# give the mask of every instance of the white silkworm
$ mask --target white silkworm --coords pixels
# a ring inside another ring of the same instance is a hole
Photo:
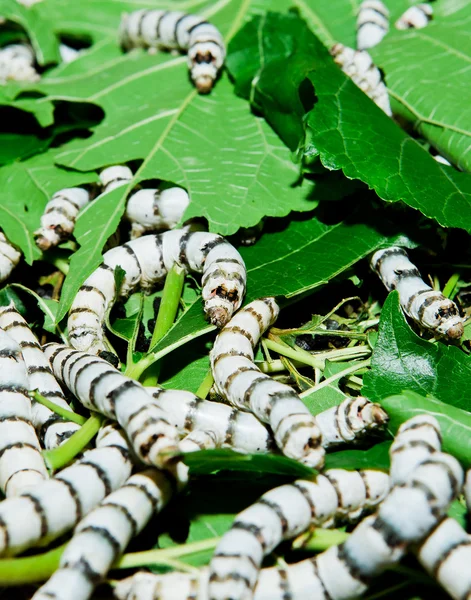
[[[452,165],[447,159],[442,156],[438,154],[437,154],[433,156],[434,160],[438,162],[447,166],[452,166]]]
[[[322,434],[322,446],[326,449],[339,444],[356,442],[361,440],[370,433],[383,427],[388,423],[388,415],[379,404],[373,403],[362,397],[348,398],[339,405],[326,410],[315,416],[315,421]]]
[[[357,46],[358,50],[364,50],[375,46],[380,43],[383,38],[387,33],[389,29],[389,12],[384,3],[379,0],[364,0],[360,5],[357,18]]]
[[[88,203],[90,199],[89,193],[85,188],[65,188],[55,193],[52,198],[46,205],[43,215],[41,217],[41,227],[35,231],[36,243],[40,249],[44,251],[52,247],[56,246],[70,237],[74,230],[77,217],[79,213]]]
[[[462,470],[459,464],[453,457],[437,452],[413,471],[406,483],[392,489],[375,514],[363,520],[353,531],[346,542],[338,546],[333,546],[317,556],[286,567],[263,569],[255,589],[254,600],[352,600],[365,592],[373,577],[378,575],[401,559],[410,544],[419,543],[432,529],[445,512],[462,485]],[[207,569],[197,574],[175,573],[160,575],[138,573],[118,583],[114,591],[118,600],[214,600],[214,596],[207,593],[209,576]]]
[[[258,419],[270,425],[277,444],[284,454],[314,467],[318,467],[323,463],[324,451],[321,444],[321,434],[314,418],[293,389],[274,380],[260,371],[254,362],[254,348],[263,332],[276,320],[280,309],[273,298],[262,298],[251,303],[239,311],[222,330],[217,337],[210,353],[211,366],[217,391],[233,406],[254,413]]]
[[[270,432],[254,415],[228,406],[223,404],[202,399],[187,391],[146,388],[165,412],[170,423],[174,425],[181,433],[190,433],[195,430],[212,431],[216,437],[215,447],[231,448],[238,452],[251,453],[270,452],[274,446],[274,441]]]
[[[117,421],[125,431],[137,455],[146,464],[162,467],[178,452],[178,432],[167,420],[164,411],[155,404],[149,401],[149,396],[142,385],[124,375],[106,361],[95,356],[80,352],[63,345],[52,343],[45,346],[45,352],[51,363],[54,373],[79,400],[83,405],[91,410],[99,412]]]
[[[456,600],[467,599],[471,597],[471,572],[469,568],[471,557],[471,538],[456,520],[446,517],[433,531],[416,552],[417,558],[431,576],[435,578],[451,597]]]
[[[127,166],[121,165],[113,165],[102,170],[99,176],[100,181],[103,187],[103,194],[116,188],[129,183],[133,177],[132,171]]]
[[[59,51],[62,62],[67,64],[71,62],[78,58],[80,51],[63,43],[59,44]]]
[[[409,7],[399,18],[395,23],[395,27],[400,30],[410,29],[411,28],[420,29],[426,27],[433,17],[433,8],[430,4],[422,3],[417,5]]]
[[[4,84],[10,81],[25,81],[36,82],[41,78],[34,68],[35,56],[32,47],[26,44],[11,44],[0,49],[0,84]]]
[[[419,325],[438,334],[447,336],[453,339],[460,339],[464,332],[463,320],[455,303],[444,296],[441,292],[433,290],[430,286],[423,281],[417,268],[409,259],[407,253],[403,248],[394,246],[375,252],[370,259],[371,267],[379,276],[383,283],[389,291],[396,289],[399,294],[400,303],[405,313]]]
[[[192,452],[209,449],[213,449],[217,447],[217,434],[210,430],[203,430],[195,429],[182,439],[179,444],[179,448],[182,453]]]
[[[223,536],[216,549],[210,564],[209,593],[210,600],[241,599],[250,598],[256,583],[263,559],[275,549],[282,540],[290,539],[305,531],[312,526],[332,526],[339,520],[357,521],[364,512],[377,506],[385,497],[389,491],[389,475],[380,471],[367,470],[359,471],[346,471],[339,469],[333,469],[317,476],[314,481],[298,480],[291,484],[281,486],[267,492],[255,503],[237,516],[230,530]]]
[[[0,231],[0,283],[8,278],[21,259],[21,253],[7,239],[3,232]]]
[[[28,387],[29,391],[36,390],[47,399],[64,408],[70,410],[69,405],[62,391],[53,374],[48,360],[44,354],[38,341],[26,322],[11,303],[8,307],[0,307],[0,327],[12,337],[20,347],[27,371],[28,379]],[[66,421],[47,407],[34,400],[31,403],[31,421],[37,432],[40,441],[45,448],[50,449],[55,448],[65,441],[76,431],[81,427],[77,423]]]
[[[226,324],[235,310],[240,306],[245,292],[246,278],[245,266],[242,258],[232,245],[219,235],[199,231],[193,232],[186,228],[153,235],[147,235],[110,250],[103,255],[104,262],[83,284],[73,302],[69,314],[68,325],[70,342],[73,347],[96,354],[106,349],[104,339],[103,326],[106,316],[117,296],[125,297],[139,286],[147,292],[165,277],[169,269],[177,264],[190,271],[203,273],[202,282],[202,296],[205,313],[212,323],[220,327]],[[126,273],[119,294],[116,288],[114,269],[119,265]]]
[[[85,452],[82,458],[47,481],[43,481],[28,492],[14,498],[10,498],[0,503],[0,555],[15,555],[38,544],[55,539],[73,527],[87,514],[114,490],[122,486],[130,475],[132,465],[126,440],[120,430],[107,426],[100,431],[97,440],[97,448]]]
[[[468,511],[468,513],[471,513],[471,469],[469,469],[466,473],[465,482],[463,491]]]
[[[126,208],[125,218],[132,223],[131,236],[131,240],[151,231],[156,231],[160,229],[173,229],[180,221],[189,203],[189,197],[186,191],[181,188],[173,187],[165,190],[151,189],[141,189],[129,197]]]
[[[28,394],[28,377],[26,368],[19,346],[16,341],[0,328],[0,371],[1,375],[0,390],[0,489],[8,496],[16,496],[21,493],[30,490],[48,478],[48,474],[41,452],[41,448],[34,428],[31,422],[31,403]]]
[[[382,109],[388,116],[392,116],[388,92],[383,80],[380,70],[375,66],[371,57],[367,51],[358,51],[338,43],[331,48],[330,52],[333,57],[335,62],[342,70],[353,82],[358,87]]]
[[[174,486],[168,473],[152,469],[131,476],[122,487],[105,498],[100,505],[82,519],[76,528],[73,536],[61,557],[58,570],[51,577],[33,596],[33,600],[87,600],[92,594],[95,586],[103,580],[111,566],[128,545],[129,541],[141,531],[155,512],[160,512],[172,495]]]
[[[226,52],[224,41],[221,34],[217,28],[202,17],[177,11],[151,10],[142,9],[128,14],[123,15],[120,27],[120,41],[123,48],[127,50],[136,47],[186,51],[191,78],[200,93],[208,93],[212,88],[220,70],[223,66]]]

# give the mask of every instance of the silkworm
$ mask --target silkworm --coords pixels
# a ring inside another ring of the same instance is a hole
[[[0,51],[0,83],[4,84],[10,81],[25,81],[36,82],[41,78],[34,68],[35,56],[32,47],[26,44],[13,44],[3,47]]]
[[[311,466],[318,467],[323,463],[324,451],[321,444],[321,434],[315,420],[294,390],[262,373],[254,363],[254,348],[263,332],[276,320],[280,309],[273,298],[262,298],[251,303],[238,312],[217,336],[210,354],[211,365],[216,389],[221,396],[227,399],[229,403],[237,408],[254,413],[259,420],[269,424],[274,434],[275,441],[282,452],[287,455]]]
[[[130,168],[124,165],[114,165],[103,169],[99,175],[100,182],[103,187],[103,194],[116,188],[129,183],[133,179],[133,174]]]
[[[380,43],[383,38],[387,33],[389,29],[389,12],[384,3],[378,0],[364,0],[360,5],[357,17],[357,46],[358,50],[364,50],[375,46]]]
[[[57,538],[72,528],[110,493],[123,485],[130,475],[132,465],[126,440],[120,430],[107,425],[99,433],[96,443],[96,448],[85,452],[82,458],[47,481],[40,482],[28,492],[14,498],[10,498],[0,503],[0,555],[16,555],[31,547]]]
[[[8,496],[15,496],[33,488],[49,477],[41,452],[41,448],[34,428],[31,422],[31,403],[28,394],[28,377],[26,367],[19,346],[16,341],[0,328],[0,370],[1,376],[0,389],[0,489]]]
[[[10,243],[2,231],[0,231],[0,283],[6,280],[17,265],[21,258],[21,252],[18,251],[15,246]]]
[[[43,214],[41,217],[41,227],[34,233],[36,243],[40,249],[44,251],[52,247],[56,246],[70,237],[74,230],[77,217],[79,213],[88,203],[90,199],[89,192],[83,188],[75,187],[77,188],[67,188],[60,190],[53,195],[51,200],[47,203]]]
[[[453,457],[437,452],[413,471],[405,483],[393,488],[380,505],[376,513],[360,522],[343,544],[331,547],[315,557],[284,567],[263,569],[260,573],[253,600],[306,600],[344,600],[356,598],[365,592],[373,578],[400,560],[410,545],[420,542],[433,528],[437,522],[445,513],[462,484],[462,470],[459,464]],[[114,591],[118,600],[188,600],[194,598],[215,600],[206,590],[211,577],[206,569],[197,574],[177,573],[162,575],[138,573],[118,583]]]
[[[390,451],[391,464],[390,471],[391,482],[394,484],[400,484],[405,482],[413,470],[422,462],[430,457],[433,453],[441,450],[441,441],[440,427],[437,420],[433,416],[426,414],[421,414],[410,419],[401,425],[391,446]]]
[[[141,531],[155,512],[160,512],[171,497],[175,486],[168,473],[151,469],[131,476],[122,487],[109,495],[93,510],[82,519],[75,529],[74,534],[61,557],[58,570],[51,577],[33,596],[33,600],[68,600],[73,596],[74,600],[87,600],[92,594],[95,586],[103,580],[111,566],[128,545],[129,541]]]
[[[78,58],[80,51],[74,48],[60,42],[59,47],[59,51],[62,63],[66,64],[71,62]]]
[[[389,419],[387,413],[381,408],[379,404],[373,403],[362,397],[348,398],[337,406],[333,407],[322,412],[315,416],[315,421],[322,434],[322,446],[326,449],[339,444],[357,442],[363,439],[369,434],[385,427]]]
[[[59,406],[69,410],[69,405],[62,391],[53,374],[48,360],[44,354],[38,341],[26,322],[11,302],[7,307],[0,307],[0,326],[20,347],[27,371],[28,381],[27,390],[37,390],[43,396]],[[31,421],[39,437],[41,444],[48,449],[55,448],[68,439],[80,426],[64,419],[45,406],[32,399],[31,404]]]
[[[202,282],[202,296],[205,312],[210,321],[219,327],[225,325],[233,313],[240,306],[245,292],[246,272],[242,257],[224,238],[218,235],[199,231],[193,232],[186,228],[153,235],[144,236],[108,251],[103,256],[104,262],[83,284],[73,302],[69,314],[68,325],[70,342],[73,347],[96,354],[106,350],[103,329],[105,316],[118,296],[125,297],[139,286],[145,291],[151,290],[157,282],[161,281],[173,265],[178,264],[190,271],[203,273]],[[126,272],[120,291],[116,289],[114,270],[117,266],[121,267]]]
[[[376,105],[384,111],[388,116],[392,116],[388,92],[383,80],[380,70],[375,66],[371,57],[367,51],[358,51],[338,43],[331,48],[330,52],[334,59],[334,61],[353,82],[359,88],[369,97],[374,101]]]
[[[165,412],[169,421],[173,425],[182,433],[188,434],[195,430],[212,431],[216,437],[215,447],[231,448],[238,452],[251,453],[264,453],[272,451],[274,447],[273,437],[266,427],[252,414],[228,406],[221,403],[204,400],[187,391],[146,388]]]
[[[209,449],[213,449],[217,447],[217,434],[211,430],[203,430],[195,429],[182,439],[179,444],[179,448],[182,453],[192,452]]]
[[[446,517],[433,531],[416,551],[418,560],[454,600],[461,600],[471,598],[471,574],[469,567],[471,556],[471,538],[456,520]]]
[[[143,189],[139,190],[129,197],[126,208],[125,217],[132,224],[131,233],[131,239],[134,239],[142,235],[151,231],[156,231],[160,229],[173,229],[180,221],[189,203],[189,197],[186,191],[181,188],[173,187],[165,190],[153,189]]]
[[[223,37],[217,28],[202,17],[177,11],[151,10],[144,9],[123,15],[119,33],[121,46],[126,50],[136,47],[185,51],[187,55],[191,78],[200,93],[208,93],[212,88],[220,70],[223,66],[226,52]]]
[[[223,536],[216,549],[210,564],[209,593],[210,600],[223,600],[229,597],[233,600],[251,597],[253,589],[257,581],[263,558],[272,552],[282,540],[291,539],[313,526],[332,526],[341,519],[353,522],[359,519],[366,510],[371,510],[383,500],[389,491],[389,475],[380,471],[369,470],[357,471],[346,471],[339,469],[333,469],[317,476],[314,481],[298,480],[291,484],[281,486],[267,492],[255,503],[237,516],[230,530]]]
[[[433,157],[435,161],[445,165],[448,166],[452,166],[452,164],[444,157],[438,154],[434,155],[433,156]]]
[[[176,428],[169,423],[163,410],[149,400],[149,396],[142,385],[124,375],[105,360],[56,343],[50,343],[44,349],[55,374],[86,408],[99,412],[117,421],[125,431],[137,455],[146,464],[162,467],[178,452],[178,434]]]
[[[386,288],[390,291],[396,289],[399,294],[400,303],[404,311],[408,316],[422,327],[430,330],[436,334],[447,336],[452,339],[460,339],[464,332],[463,320],[455,303],[440,292],[434,290],[422,280],[420,273],[415,265],[410,261],[406,252],[403,248],[393,246],[386,249],[375,252],[370,259],[371,267],[379,276]]]
[[[426,27],[433,17],[433,8],[430,4],[422,3],[417,5],[409,7],[399,18],[395,23],[395,27],[400,30],[410,29],[411,28],[420,29]]]

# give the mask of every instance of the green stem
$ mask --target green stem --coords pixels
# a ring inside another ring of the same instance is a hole
[[[203,399],[205,399],[214,383],[214,380],[211,369],[210,369],[203,380],[198,389],[196,393],[197,396]]]
[[[460,276],[457,272],[450,277],[445,286],[443,290],[443,295],[448,298],[452,299],[455,294],[457,284],[458,284],[460,277]]]
[[[200,541],[174,547],[126,554],[115,564],[113,568],[121,569],[141,567],[152,564],[159,564],[162,559],[164,565],[168,560],[177,559],[182,556],[194,554],[202,551],[214,549],[220,541],[220,537]]]
[[[56,404],[43,396],[36,390],[29,393],[29,394],[34,400],[48,408],[66,420],[73,422],[79,425],[84,425],[88,419],[76,413],[61,406]]]
[[[25,557],[0,559],[0,586],[11,586],[29,584],[43,581],[48,579],[58,568],[61,555],[65,549],[65,544],[57,548],[48,552],[38,555]]]
[[[326,379],[314,387],[300,394],[300,398],[304,398],[308,396],[322,388],[328,386],[332,383],[350,374],[358,371],[369,366],[370,364],[370,359],[363,361],[355,363],[350,367],[338,373],[337,373]]]
[[[76,432],[62,445],[52,450],[46,450],[42,452],[44,458],[48,469],[53,472],[65,466],[79,453],[80,453],[96,434],[105,418],[105,417],[97,413],[92,413],[84,425]]]
[[[311,366],[314,368],[319,368],[323,370],[325,366],[325,362],[323,360],[319,360],[309,353],[303,354],[302,348],[298,351],[288,346],[266,338],[264,341],[267,348],[276,352],[281,355],[298,361]]]
[[[343,531],[335,529],[333,530],[316,529],[306,542],[299,545],[294,543],[294,547],[301,548],[305,550],[320,552],[325,550],[332,546],[338,545],[346,541],[349,536],[349,534]]]

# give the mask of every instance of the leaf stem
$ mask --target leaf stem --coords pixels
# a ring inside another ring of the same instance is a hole
[[[65,549],[66,544],[42,554],[17,558],[8,558],[0,559],[0,586],[11,586],[28,584],[43,581],[49,578],[58,568],[61,555]]]
[[[344,531],[336,529],[331,530],[323,529],[315,529],[314,532],[306,534],[307,538],[302,535],[293,543],[293,547],[297,549],[316,551],[323,551],[332,546],[338,545],[344,542],[350,535]]]
[[[350,367],[346,369],[327,378],[317,385],[304,392],[300,394],[300,397],[303,398],[310,396],[312,393],[316,392],[320,389],[328,386],[332,383],[350,374],[358,371],[370,365],[370,359],[362,361],[355,363]]]
[[[296,349],[267,338],[265,341],[267,348],[276,352],[283,356],[290,358],[311,366],[315,369],[319,369],[323,370],[325,367],[325,360],[340,361],[348,359],[359,358],[371,354],[370,348],[365,345],[356,346],[352,347],[329,351],[321,353],[312,354],[300,348]]]
[[[197,396],[203,399],[205,399],[214,383],[214,379],[212,374],[212,370],[210,369],[201,383],[196,393]]]
[[[443,295],[448,298],[452,299],[455,294],[457,284],[458,284],[460,278],[460,274],[456,273],[454,273],[449,279],[446,284],[443,290]]]
[[[53,472],[65,466],[80,452],[84,449],[87,444],[91,441],[98,431],[105,418],[104,416],[98,413],[92,413],[83,426],[77,431],[63,444],[55,449],[42,451],[42,454],[45,460],[47,467]]]
[[[52,265],[53,264],[60,271],[65,275],[67,275],[70,269],[69,262],[66,258],[60,257],[56,257],[51,260]]]
[[[61,406],[56,404],[43,396],[36,390],[29,392],[30,397],[34,399],[37,402],[45,406],[66,420],[70,421],[82,426],[87,422],[87,418],[80,415],[70,410],[68,410]]]

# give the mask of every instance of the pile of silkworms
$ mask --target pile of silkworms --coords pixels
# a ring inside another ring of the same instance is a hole
[[[337,405],[313,416],[295,389],[263,372],[254,357],[260,340],[276,322],[281,309],[275,297],[261,297],[243,306],[248,276],[242,256],[228,240],[205,230],[201,223],[183,220],[191,198],[181,186],[149,188],[137,183],[129,165],[110,165],[99,173],[99,183],[57,190],[47,203],[34,235],[38,248],[45,252],[73,238],[76,220],[89,204],[122,185],[126,189],[127,201],[124,217],[131,239],[106,250],[102,262],[83,283],[69,308],[66,343],[41,343],[13,303],[0,308],[0,488],[6,498],[0,502],[0,554],[6,558],[40,547],[70,535],[56,571],[34,594],[34,600],[88,600],[133,539],[178,494],[189,488],[189,471],[183,459],[185,454],[222,447],[239,453],[283,455],[319,471],[267,491],[238,515],[218,544],[208,567],[193,571],[156,574],[141,571],[114,583],[113,594],[119,600],[345,600],[363,595],[375,578],[410,552],[454,599],[471,598],[471,579],[467,567],[471,554],[471,541],[462,527],[446,515],[451,503],[462,491],[471,506],[471,471],[465,477],[458,460],[443,451],[439,424],[432,416],[418,415],[401,425],[390,448],[391,470],[323,468],[327,451],[387,437],[388,414],[378,405],[361,396],[348,397]],[[215,402],[186,391],[146,386],[120,372],[119,359],[107,337],[107,318],[113,306],[138,290],[148,294],[156,289],[174,267],[201,276],[202,312],[219,331],[209,354]],[[221,32],[201,17],[176,11],[142,9],[123,15],[118,40],[124,52],[137,48],[186,52],[190,77],[200,94],[210,92],[222,68],[226,52]],[[368,261],[388,291],[397,290],[404,315],[429,334],[458,341],[463,335],[463,319],[456,304],[426,283],[402,246],[378,249]],[[336,63],[387,115],[392,116],[387,89],[367,50],[380,42],[389,29],[389,13],[380,0],[364,0],[357,15],[357,51],[337,43],[330,51]],[[351,532],[345,542],[300,562],[263,568],[263,563],[278,546],[316,528],[332,528],[344,524]],[[70,403],[106,418],[97,435],[75,461],[53,474],[47,469],[46,453],[68,443],[80,429]],[[16,44],[0,49],[0,81],[38,81],[34,52],[29,45]],[[22,257],[18,250],[0,231],[0,281],[6,281]],[[409,8],[394,25],[398,29],[425,27],[433,14],[428,3]],[[74,50],[63,46],[60,51],[64,63],[77,57]]]

